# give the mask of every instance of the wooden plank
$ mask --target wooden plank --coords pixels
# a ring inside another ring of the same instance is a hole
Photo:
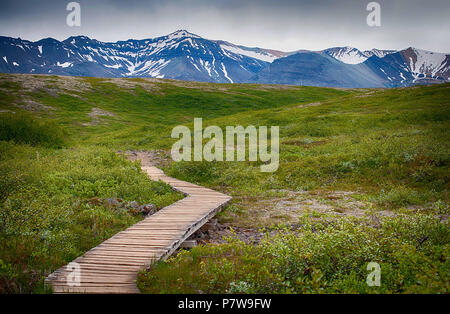
[[[134,285],[127,286],[123,286],[107,287],[103,285],[91,287],[70,287],[66,285],[54,285],[54,292],[62,294],[73,293],[86,294],[84,293],[95,294],[107,293],[110,294],[139,293],[138,288]]]

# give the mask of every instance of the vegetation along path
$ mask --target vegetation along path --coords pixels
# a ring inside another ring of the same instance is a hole
[[[71,279],[74,275],[72,267],[64,266],[47,277],[46,283],[52,286],[55,293],[139,293],[136,283],[138,271],[149,266],[154,262],[168,257],[193,233],[197,230],[211,218],[226,204],[230,201],[231,197],[213,190],[166,176],[160,169],[152,166],[143,166],[142,169],[154,180],[160,180],[171,185],[174,189],[188,196],[170,205],[112,237],[73,261],[79,265],[80,273],[79,281]],[[68,275],[72,281],[68,281]]]

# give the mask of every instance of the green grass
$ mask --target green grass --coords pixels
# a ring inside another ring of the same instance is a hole
[[[280,127],[280,166],[276,173],[260,173],[260,162],[190,162],[170,163],[164,169],[169,175],[216,189],[233,196],[233,203],[218,216],[235,227],[267,227],[284,220],[284,214],[276,213],[273,220],[260,218],[257,203],[261,200],[269,201],[287,192],[309,191],[320,196],[325,191],[353,191],[355,199],[366,204],[369,215],[381,210],[404,215],[403,220],[387,217],[381,229],[366,226],[359,221],[345,221],[340,229],[305,227],[273,240],[278,244],[284,241],[291,244],[288,253],[309,246],[315,269],[304,275],[284,273],[270,264],[279,254],[269,240],[255,247],[236,242],[216,247],[200,247],[141,275],[140,286],[146,292],[190,292],[203,291],[264,292],[446,292],[448,284],[448,269],[444,265],[448,258],[448,226],[444,216],[448,214],[450,84],[392,89],[341,89],[240,84],[212,84],[165,80],[77,78],[42,76],[0,75],[0,122],[7,126],[1,132],[0,173],[2,177],[0,193],[2,233],[0,239],[5,244],[0,257],[0,290],[7,292],[42,291],[42,277],[140,218],[129,213],[117,212],[96,202],[93,211],[91,199],[114,197],[166,205],[180,197],[160,184],[152,183],[133,165],[114,152],[130,149],[160,149],[168,151],[176,140],[170,137],[172,128],[181,124],[193,129],[193,117],[203,117],[203,126],[276,125]],[[334,252],[332,237],[356,237],[375,239],[373,243],[360,243],[359,256],[339,257],[335,263],[349,262],[353,269],[345,268],[332,277],[333,265],[327,256],[347,252],[350,243],[343,241]],[[390,284],[376,290],[368,290],[363,279],[364,267],[372,257],[384,261]],[[413,250],[416,225],[440,236],[441,240],[425,241],[425,247]],[[407,259],[428,264],[422,279],[412,274],[415,267]],[[225,274],[235,262],[242,270],[235,279],[213,273]],[[313,218],[340,224],[341,218],[323,216],[313,210]],[[292,263],[310,263],[309,259],[301,255],[293,258]],[[92,117],[93,107],[109,113],[103,116]],[[27,103],[43,105],[36,107],[26,114]],[[275,283],[264,291],[264,284],[269,278]],[[252,259],[251,255],[260,256],[266,265]],[[379,246],[383,249],[374,255],[369,252]],[[201,270],[196,278],[190,267]],[[388,230],[403,228],[399,235]],[[275,250],[269,255],[262,254],[269,248]],[[46,241],[56,241],[50,247]],[[299,216],[297,225],[304,220]],[[306,291],[300,288],[303,281]]]
[[[329,100],[318,106],[300,108],[296,105],[289,105],[282,108],[261,110],[236,114],[211,120],[204,124],[224,126],[238,123],[260,125],[279,125],[281,138],[279,171],[272,173],[260,173],[258,162],[213,163],[185,162],[172,164],[167,171],[173,176],[230,192],[237,201],[250,197],[263,197],[278,189],[287,189],[295,191],[319,189],[361,191],[364,199],[371,201],[377,206],[391,209],[411,205],[422,205],[439,200],[448,201],[449,166],[449,116],[450,90],[447,84],[438,86],[377,91],[372,97],[344,96]],[[247,221],[254,226],[253,217],[240,217],[239,221]]]

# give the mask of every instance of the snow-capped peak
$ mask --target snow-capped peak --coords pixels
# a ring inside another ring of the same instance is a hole
[[[367,60],[368,57],[362,52],[356,48],[346,46],[344,47],[336,47],[327,49],[322,52],[324,52],[335,59],[347,64],[358,64],[363,62]]]
[[[260,48],[256,47],[252,48],[237,45],[224,41],[215,41],[220,45],[221,49],[225,50],[238,55],[242,55],[259,60],[270,63],[279,58],[287,55],[287,53],[280,51]]]
[[[348,46],[343,47],[336,47],[327,49],[322,51],[335,59],[347,64],[358,64],[362,63],[374,55],[380,58],[384,57],[388,54],[396,52],[392,50],[382,50],[376,49],[361,51],[356,48]]]
[[[428,75],[433,77],[442,72],[447,72],[450,70],[449,63],[450,55],[443,53],[438,53],[411,47],[410,47],[400,52],[408,63],[410,69],[413,74],[421,74]]]
[[[168,35],[167,34],[168,39],[185,38],[185,37],[194,38],[201,38],[201,37],[195,34],[189,32],[185,30],[178,30],[174,32],[173,32]]]
[[[378,57],[378,58],[382,58],[389,54],[396,52],[395,50],[382,50],[374,48],[374,49],[369,50],[365,50],[364,53],[367,57],[370,57],[374,55]]]

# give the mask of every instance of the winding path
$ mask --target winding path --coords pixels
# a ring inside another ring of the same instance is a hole
[[[57,270],[46,278],[46,284],[51,285],[55,293],[139,293],[136,283],[138,271],[147,267],[154,262],[168,257],[192,234],[210,219],[225,205],[230,201],[231,197],[216,191],[166,176],[160,169],[152,166],[143,166],[142,169],[149,175],[152,180],[161,180],[169,184],[176,190],[186,195],[186,197],[168,206],[112,237],[73,261],[80,268],[79,285],[69,285],[70,278],[74,278],[72,264],[67,265]]]

